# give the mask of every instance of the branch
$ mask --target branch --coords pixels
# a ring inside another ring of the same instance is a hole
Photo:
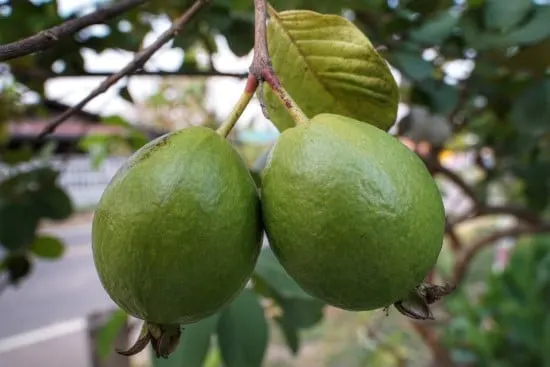
[[[222,72],[214,70],[192,70],[170,71],[155,71],[137,70],[131,73],[132,77],[137,76],[157,76],[161,77],[178,76],[201,77],[231,77],[243,79],[247,78],[248,73],[238,73]],[[47,79],[71,77],[107,77],[112,75],[112,73],[106,72],[66,72],[60,73],[46,72],[34,70],[13,70],[15,75],[23,75],[27,77],[31,77],[35,76],[41,78]]]
[[[487,205],[480,200],[471,186],[467,183],[456,173],[440,164],[439,162],[434,159],[429,159],[421,157],[424,161],[432,174],[441,174],[458,186],[468,197],[473,202],[474,206],[473,210],[469,213],[457,219],[451,223],[449,223],[449,227],[452,227],[467,220],[483,216],[499,214],[513,216],[520,220],[532,225],[537,225],[543,222],[537,213],[532,212],[524,208],[512,206],[497,206]]]
[[[440,164],[439,163],[435,165],[432,162],[433,168],[433,172],[437,174],[438,173],[442,174],[460,188],[464,193],[466,195],[471,199],[475,207],[478,207],[483,205],[481,201],[478,199],[476,194],[472,187],[468,184],[456,173]]]
[[[89,102],[96,97],[109,89],[113,85],[125,76],[130,74],[144,65],[154,53],[173,37],[178,34],[191,19],[209,0],[196,0],[194,4],[178,18],[174,22],[170,28],[161,34],[155,42],[135,55],[133,60],[117,73],[111,75],[107,78],[85,98],[77,104],[54,119],[48,125],[39,135],[36,139],[40,142],[49,134],[50,134],[69,117],[84,107]]]
[[[250,67],[250,73],[259,81],[263,81],[268,73],[274,74],[273,71],[268,50],[267,41],[266,23],[267,21],[267,0],[254,0],[255,12],[255,32],[253,61]]]
[[[92,13],[72,20],[67,21],[59,25],[43,31],[24,39],[0,46],[0,61],[5,61],[48,49],[62,38],[69,36],[91,25],[104,23],[107,20],[122,14],[130,9],[146,2],[148,0],[121,0],[110,6],[99,9]]]
[[[266,0],[254,0],[255,10],[255,31],[254,54],[252,63],[249,70],[258,82],[258,91],[257,95],[261,105],[264,116],[269,119],[263,98],[262,83],[265,81],[286,109],[289,114],[296,123],[308,122],[308,118],[284,88],[273,69],[268,49],[266,26],[268,10]],[[271,16],[276,16],[276,12],[272,7],[269,9]]]
[[[501,214],[502,215],[511,215],[524,222],[531,225],[538,225],[544,222],[539,215],[526,209],[520,207],[510,206],[491,206],[481,205],[474,209],[474,212],[464,216],[460,217],[453,221],[452,225],[456,225],[473,218],[476,217]]]
[[[425,324],[415,321],[411,321],[412,326],[422,339],[431,351],[433,360],[435,365],[439,367],[454,367],[455,365],[450,355],[448,350],[441,344],[437,335],[434,329]]]
[[[445,229],[445,231],[449,239],[450,243],[451,250],[455,253],[456,253],[461,250],[462,250],[463,246],[461,241],[455,230],[454,225],[452,225],[446,224]]]
[[[524,235],[543,233],[550,232],[550,223],[546,223],[535,227],[517,227],[504,230],[495,233],[487,236],[479,240],[466,249],[461,258],[455,263],[454,272],[454,278],[453,283],[458,284],[462,281],[467,271],[469,265],[474,256],[481,250],[487,246],[501,239],[508,237],[518,237]]]

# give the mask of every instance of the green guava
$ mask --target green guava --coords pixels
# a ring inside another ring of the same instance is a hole
[[[179,337],[179,327],[202,319],[216,312],[235,298],[249,280],[259,254],[263,232],[258,190],[245,164],[228,140],[207,127],[192,127],[167,134],[149,143],[132,155],[116,174],[104,192],[95,211],[92,230],[93,257],[101,283],[114,302],[130,315],[145,321],[140,344],[126,354],[132,354],[152,340],[158,355],[167,356]]]
[[[284,131],[273,148],[263,173],[261,193],[264,226],[272,249],[284,268],[307,293],[339,308],[358,311],[382,308],[404,299],[424,278],[436,263],[443,242],[445,217],[441,195],[433,179],[421,159],[393,136],[370,124],[334,114],[319,114],[306,123]]]

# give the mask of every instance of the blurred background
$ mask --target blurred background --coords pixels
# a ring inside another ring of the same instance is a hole
[[[134,150],[165,132],[193,125],[218,126],[230,111],[244,87],[253,47],[253,0],[214,0],[178,35],[157,52],[138,72],[121,80],[44,138],[39,134],[54,119],[84,98],[106,77],[124,67],[139,50],[151,44],[192,1],[150,0],[98,25],[89,26],[40,53],[0,61],[0,367],[186,367],[325,366],[329,367],[426,366],[453,366],[528,367],[550,366],[550,11],[550,0],[271,0],[277,10],[299,8],[344,15],[369,37],[390,65],[401,90],[398,118],[391,131],[424,159],[443,193],[447,215],[446,239],[438,263],[427,280],[458,283],[458,290],[434,306],[436,321],[414,322],[395,311],[347,312],[327,306],[305,294],[284,272],[267,247],[262,251],[251,287],[222,312],[185,329],[180,346],[169,360],[156,360],[148,349],[133,358],[119,357],[112,350],[132,343],[137,333],[136,322],[119,311],[102,289],[93,266],[90,235],[94,206],[114,173]],[[16,41],[112,3],[98,0],[0,0],[0,46]],[[257,179],[278,132],[263,115],[255,98],[229,136]]]

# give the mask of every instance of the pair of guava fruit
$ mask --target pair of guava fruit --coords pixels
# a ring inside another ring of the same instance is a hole
[[[142,350],[150,341],[158,356],[167,357],[177,345],[181,326],[198,321],[220,310],[235,298],[246,285],[254,269],[265,230],[270,245],[283,267],[305,291],[331,305],[348,310],[372,310],[394,304],[402,306],[433,266],[441,249],[444,226],[444,212],[440,194],[431,176],[421,160],[398,140],[385,131],[370,124],[335,114],[323,113],[312,118],[309,122],[284,130],[272,150],[263,174],[261,187],[257,188],[244,162],[228,140],[213,130],[205,127],[192,127],[170,133],[147,144],[134,154],[116,174],[104,192],[96,209],[92,229],[93,256],[99,277],[106,291],[116,304],[129,314],[145,321],[140,338],[134,346],[121,354],[130,355]]]

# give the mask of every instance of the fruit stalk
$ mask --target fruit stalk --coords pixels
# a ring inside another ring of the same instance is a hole
[[[254,0],[255,8],[255,33],[254,54],[252,63],[250,67],[250,73],[257,79],[260,84],[260,92],[264,80],[274,92],[288,112],[296,124],[308,123],[309,119],[282,85],[273,68],[268,51],[266,26],[267,18],[267,0]],[[273,11],[270,7],[270,11]]]
[[[236,104],[228,117],[217,130],[217,133],[226,138],[232,129],[248,105],[258,86],[258,82],[254,76],[250,74],[248,77],[246,85],[244,90]]]

